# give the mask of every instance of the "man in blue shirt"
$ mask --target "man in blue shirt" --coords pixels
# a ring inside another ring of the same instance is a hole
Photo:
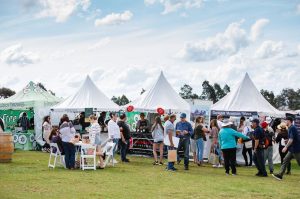
[[[253,121],[252,119],[252,125],[254,130],[253,134],[255,142],[254,146],[254,150],[253,159],[254,162],[258,171],[259,172],[255,175],[257,176],[262,177],[267,177],[267,173],[265,168],[264,153],[264,138],[265,136],[263,130],[259,125],[259,121],[258,119],[254,119]]]
[[[178,147],[178,151],[182,149],[183,149],[184,153],[184,162],[185,170],[188,170],[189,160],[189,151],[190,137],[191,137],[193,133],[193,129],[190,123],[186,121],[186,114],[184,113],[183,112],[180,116],[181,121],[177,123],[176,126],[176,136],[180,138],[180,139]],[[180,163],[180,158],[178,153],[178,163]]]
[[[287,144],[286,145],[282,150],[283,154],[284,153],[288,150],[288,152],[285,157],[281,166],[280,170],[278,174],[272,174],[274,175],[272,176],[278,180],[282,180],[282,178],[285,172],[287,166],[290,162],[293,157],[297,160],[299,167],[300,165],[300,133],[297,129],[297,127],[293,125],[293,118],[291,117],[287,117],[286,120],[287,126],[289,127],[288,130],[288,135],[289,139]]]

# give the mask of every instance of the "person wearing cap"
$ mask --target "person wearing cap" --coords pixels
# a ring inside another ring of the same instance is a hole
[[[289,139],[286,145],[282,150],[283,154],[284,153],[287,151],[288,151],[284,159],[279,172],[278,174],[272,174],[274,178],[275,178],[278,180],[282,180],[284,174],[288,165],[293,157],[295,158],[299,166],[300,166],[300,133],[295,125],[293,125],[293,120],[295,120],[291,117],[287,117],[286,120],[286,121],[288,128],[288,137]]]
[[[288,135],[287,126],[285,122],[281,122],[277,127],[277,128],[279,131],[279,132],[275,140],[279,145],[279,152],[281,159],[281,165],[283,164],[283,160],[287,153],[288,152],[283,153],[282,150],[285,146],[288,141]],[[287,173],[285,174],[291,174],[291,163],[289,162],[287,166]]]
[[[273,129],[269,127],[268,123],[265,120],[261,125],[264,131],[265,136],[268,141],[269,145],[265,147],[264,152],[264,157],[265,163],[268,159],[268,165],[270,172],[270,174],[272,174],[274,170],[273,161],[273,143],[275,140],[275,135]]]
[[[140,113],[140,120],[137,122],[136,131],[142,133],[149,133],[149,124],[150,124],[148,120],[146,118],[145,120],[145,115],[142,111],[142,113]]]
[[[242,134],[231,128],[231,126],[233,123],[228,120],[223,120],[222,128],[220,132],[218,137],[220,146],[223,153],[225,168],[226,175],[229,175],[230,168],[231,166],[231,169],[232,175],[236,175],[236,146],[237,148],[236,137],[237,137],[241,138],[245,140],[249,140],[250,138]]]
[[[126,121],[127,118],[125,113],[123,113],[120,115],[120,119],[117,123],[120,128],[121,138],[120,140],[119,138],[120,153],[121,157],[121,161],[124,162],[129,162],[129,159],[126,158],[129,142],[130,136],[130,129]]]
[[[268,176],[265,168],[264,153],[264,140],[265,136],[263,130],[259,125],[259,120],[256,118],[252,120],[252,126],[254,130],[253,134],[255,142],[254,143],[254,147],[253,160],[255,164],[258,171],[259,172],[255,175],[261,177],[266,177]]]
[[[186,115],[185,113],[181,113],[180,117],[180,121],[176,124],[176,134],[178,131],[177,137],[181,138],[180,139],[178,147],[178,151],[181,149],[183,149],[184,153],[184,164],[185,170],[188,170],[189,162],[189,150],[190,138],[193,134],[193,130],[192,126],[186,119]],[[177,155],[178,159],[178,164],[181,161],[179,155]]]

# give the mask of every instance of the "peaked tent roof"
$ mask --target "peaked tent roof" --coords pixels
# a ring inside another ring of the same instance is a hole
[[[53,107],[51,107],[55,110],[83,110],[86,108],[93,108],[97,110],[106,111],[116,111],[120,110],[119,106],[109,99],[105,94],[101,92],[88,75],[84,82],[81,86],[78,91],[66,99],[62,102]]]
[[[49,93],[36,84],[34,82],[30,81],[27,86],[20,91],[14,95],[8,98],[4,99],[0,101],[0,108],[3,109],[22,109],[47,106],[51,106],[61,101],[61,99]]]
[[[135,100],[128,104],[133,106],[135,110],[139,111],[143,111],[156,112],[157,108],[162,108],[167,111],[167,110],[171,110],[173,112],[182,112],[186,111],[190,112],[190,105],[183,99],[179,96],[179,95],[172,87],[166,79],[163,73],[164,72],[161,72],[159,77],[155,84],[152,87],[152,88],[147,91],[140,96]]]
[[[212,106],[211,110],[226,111],[245,111],[263,113],[272,116],[279,116],[283,115],[283,113],[272,106],[261,94],[257,89],[247,73],[246,73],[243,79],[238,86],[233,89],[233,90],[220,100]]]

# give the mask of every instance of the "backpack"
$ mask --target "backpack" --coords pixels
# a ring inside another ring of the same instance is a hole
[[[268,131],[264,131],[264,134],[262,146],[263,149],[267,149],[269,147],[270,143],[270,142],[266,134],[266,133],[270,133]]]

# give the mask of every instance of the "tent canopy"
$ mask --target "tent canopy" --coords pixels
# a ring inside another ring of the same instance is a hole
[[[164,72],[161,72],[159,77],[155,84],[148,90],[132,102],[127,105],[133,105],[134,109],[134,110],[139,111],[156,112],[157,108],[162,108],[166,111],[177,112],[190,112],[190,105],[183,99],[179,96],[179,95],[172,87],[166,79],[163,73]]]
[[[49,93],[33,82],[31,80],[28,85],[20,91],[14,95],[8,98],[4,99],[0,101],[0,108],[3,109],[21,109],[32,108],[50,106],[56,104],[61,101],[61,99]]]
[[[221,111],[235,111],[239,112],[243,111],[248,112],[254,112],[261,113],[272,116],[284,116],[284,114],[280,111],[273,107],[262,95],[257,89],[247,73],[246,73],[242,81],[233,90],[220,100],[212,106],[212,110]]]
[[[94,110],[105,111],[118,111],[120,110],[119,106],[109,99],[105,94],[101,92],[91,79],[88,75],[84,82],[81,86],[78,91],[66,99],[62,102],[51,108],[58,111],[60,110],[63,111],[82,111],[86,108],[93,108]]]

